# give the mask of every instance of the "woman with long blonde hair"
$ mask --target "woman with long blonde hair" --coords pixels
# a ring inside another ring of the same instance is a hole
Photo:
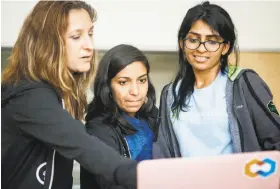
[[[22,188],[57,188],[61,189],[72,188],[72,178],[73,160],[77,161],[86,169],[92,173],[102,175],[108,180],[125,187],[136,187],[136,165],[135,161],[123,158],[118,153],[95,137],[87,134],[82,121],[87,103],[86,98],[86,91],[91,81],[94,72],[95,52],[93,46],[93,31],[96,13],[92,7],[83,1],[39,1],[26,19],[11,53],[8,66],[3,72],[1,86],[2,94],[1,98],[2,134],[1,144],[2,150],[2,188]]]

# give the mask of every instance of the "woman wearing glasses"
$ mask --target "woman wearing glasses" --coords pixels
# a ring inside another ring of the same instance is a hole
[[[179,69],[175,81],[164,87],[161,96],[158,136],[153,148],[153,154],[154,158],[188,157],[198,157],[254,151],[269,150],[280,150],[280,118],[272,99],[272,95],[268,87],[262,79],[253,70],[243,70],[236,67],[238,60],[238,51],[236,41],[235,27],[229,15],[224,9],[219,6],[205,2],[190,9],[187,13],[182,23],[178,34],[179,56]],[[234,55],[235,64],[229,62],[229,57],[230,53]]]

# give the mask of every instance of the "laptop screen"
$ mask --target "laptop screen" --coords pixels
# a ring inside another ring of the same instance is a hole
[[[271,151],[269,152],[255,152],[238,154],[226,155],[198,158],[184,158],[164,159],[143,161],[138,165],[137,172],[137,189],[279,189],[280,187],[280,166],[279,168],[280,160],[280,152],[276,151]]]

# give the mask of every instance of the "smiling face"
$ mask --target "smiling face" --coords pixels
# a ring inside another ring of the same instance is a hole
[[[73,72],[80,72],[80,73],[89,71],[91,64],[93,60],[93,23],[89,15],[86,10],[82,9],[77,9],[71,10],[69,14],[68,27],[64,37],[66,45],[67,61],[68,68]]]
[[[145,102],[148,90],[148,81],[147,70],[143,63],[138,61],[135,61],[127,66],[119,72],[116,76],[112,78],[111,83],[111,87],[113,99],[117,104],[120,109],[129,115],[129,116],[134,117],[136,113],[137,113],[144,103]]]
[[[219,69],[220,59],[221,55],[222,55],[226,54],[229,48],[229,44],[227,43],[221,43],[217,51],[213,52],[207,51],[204,45],[202,43],[197,49],[193,50],[191,49],[186,47],[186,41],[181,40],[183,41],[180,41],[180,46],[183,50],[185,53],[186,58],[188,61],[192,66],[195,72],[196,71],[202,71],[214,69]],[[194,42],[198,40],[202,42],[209,41],[211,41],[208,43],[223,42],[223,38],[215,31],[209,27],[209,25],[200,20],[199,20],[195,22],[194,23],[191,28],[186,37],[191,41],[189,42]]]

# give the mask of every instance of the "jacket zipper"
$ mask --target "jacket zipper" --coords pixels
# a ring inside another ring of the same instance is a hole
[[[243,130],[240,123],[239,119],[237,118],[238,125],[240,138],[241,150],[241,152],[244,152],[244,141]]]
[[[125,137],[122,138],[125,140],[128,151],[129,158],[131,158],[130,149],[129,151],[129,146]]]
[[[51,175],[50,179],[50,183],[48,189],[51,189],[53,182],[54,169],[55,159],[55,155],[56,151],[55,150],[53,151],[52,162]]]
[[[52,188],[54,173],[54,168],[55,160],[55,156],[56,150],[53,150],[52,161],[51,172],[50,181],[48,189],[51,189]],[[61,103],[64,110],[65,108],[65,104],[63,99],[61,99]]]
[[[241,126],[240,122],[238,118],[238,116],[236,116],[236,120],[237,120],[238,123],[237,123],[239,131],[240,141],[241,148],[241,152],[244,152],[244,141],[243,130]],[[233,92],[235,90],[236,86],[236,82],[234,82],[233,88]],[[236,115],[237,115],[236,109],[234,109],[235,116]],[[234,98],[234,94],[233,97]],[[234,99],[232,100],[234,101]]]
[[[168,133],[167,131],[168,135],[169,144],[171,144],[168,146],[170,153],[171,157],[175,158],[176,156],[175,157],[175,152],[173,146],[174,146],[173,143],[171,135],[171,130],[168,125],[167,123],[166,129],[167,127]],[[163,100],[166,100],[162,103],[165,103],[167,102],[168,90],[171,85],[168,85],[168,87],[166,91],[165,99]],[[167,116],[170,116],[170,112],[166,115],[165,113],[167,112],[162,113],[164,114],[166,116],[165,119],[168,123],[168,120],[169,120],[171,124],[171,122],[170,118]],[[166,104],[165,104],[165,108],[167,109]],[[160,119],[162,117],[160,114]],[[159,113],[161,114],[162,112]],[[170,111],[172,110],[168,110]]]

